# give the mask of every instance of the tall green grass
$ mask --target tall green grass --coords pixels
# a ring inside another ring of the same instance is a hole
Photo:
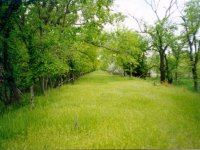
[[[0,149],[43,149],[96,148],[186,148],[200,148],[200,95],[182,88],[171,86],[153,86],[153,83],[134,78],[125,78],[117,76],[113,76],[101,71],[97,71],[82,77],[73,85],[66,85],[54,90],[50,90],[45,96],[36,97],[36,107],[32,111],[28,105],[21,108],[6,112],[0,119]]]

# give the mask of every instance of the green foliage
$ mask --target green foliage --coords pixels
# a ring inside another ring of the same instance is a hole
[[[200,17],[199,19],[200,11],[200,7],[199,9],[200,3],[200,1],[198,0],[191,0],[187,2],[186,5],[186,9],[184,10],[185,12],[186,18],[184,19],[186,19],[189,26],[188,30],[191,30],[189,31],[191,35],[193,33],[194,33],[200,25],[199,26]]]
[[[175,31],[176,27],[176,26],[168,22],[170,21],[165,19],[167,18],[162,19],[164,20],[160,20],[155,23],[155,25],[151,26],[148,27],[148,31],[147,31],[150,37],[149,41],[151,45],[151,47],[155,50],[159,52],[162,52],[165,47],[171,45],[172,40],[173,36],[173,32]]]
[[[12,65],[13,71],[13,75],[16,81],[18,86],[20,89],[29,87],[31,80],[31,75],[32,75],[30,71],[29,62],[30,57],[29,57],[27,48],[26,47],[26,46],[19,37],[16,33],[17,32],[12,32],[11,36],[9,40],[9,54],[10,62]]]
[[[71,64],[71,69],[77,74],[82,74],[90,72],[96,69],[96,63],[97,53],[95,49],[89,45],[81,42],[82,43],[77,42],[73,45],[72,49],[74,50],[68,55],[68,59],[74,64]]]
[[[5,73],[12,80],[5,76],[3,84],[8,87],[4,95],[2,91],[1,92],[4,98],[10,101],[8,97],[16,97],[19,93],[16,91],[25,91],[33,85],[37,88],[41,86],[43,93],[50,85],[54,87],[63,84],[63,80],[66,82],[85,73],[95,70],[97,66],[97,53],[94,47],[85,43],[85,40],[98,40],[98,36],[101,34],[104,24],[113,22],[116,14],[110,14],[110,8],[114,2],[111,0],[107,1],[97,0],[84,1],[80,0],[76,1],[72,0],[61,0],[49,1],[47,0],[43,1],[39,0],[37,1],[23,1],[19,6],[15,12],[11,10],[10,13],[10,17],[5,20],[6,27],[1,34],[2,39],[0,44],[6,57],[4,58],[2,53],[2,62]],[[1,18],[14,3],[10,3],[10,7],[2,6],[0,12],[0,16]],[[4,46],[9,44],[9,47]],[[17,95],[13,95],[14,92]]]
[[[145,77],[147,72],[146,59],[145,53],[147,49],[147,44],[143,37],[138,34],[138,33],[131,31],[127,29],[122,29],[115,32],[108,34],[107,41],[105,44],[107,47],[111,47],[117,53],[114,55],[110,55],[111,62],[107,62],[109,63],[113,63],[123,69],[127,74],[136,76]]]

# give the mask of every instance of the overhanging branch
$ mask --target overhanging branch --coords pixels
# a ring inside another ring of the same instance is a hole
[[[129,52],[123,52],[119,50],[112,49],[112,48],[101,45],[97,44],[96,43],[84,40],[85,43],[92,45],[99,48],[102,48],[111,52],[113,52],[119,54],[124,54],[131,55],[131,53]]]

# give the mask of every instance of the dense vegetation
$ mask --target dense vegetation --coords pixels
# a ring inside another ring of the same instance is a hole
[[[73,82],[74,79],[81,75],[95,70],[97,65],[97,55],[96,48],[83,41],[90,41],[101,32],[104,23],[113,21],[113,16],[109,11],[112,1],[98,1],[92,0],[88,1],[60,0],[54,0],[19,1],[11,0],[1,3],[1,10],[0,14],[1,20],[0,28],[1,32],[1,44],[1,60],[0,64],[1,68],[1,79],[0,90],[1,100],[6,104],[11,104],[15,102],[19,102],[23,93],[30,91],[32,102],[34,93],[40,93],[45,94],[45,91],[50,88],[59,86],[67,82]]]
[[[140,24],[139,20],[135,19],[140,26],[141,32],[145,35],[123,28],[113,32],[104,32],[103,29],[105,24],[117,22],[124,19],[121,14],[110,11],[114,1],[91,0],[87,1],[83,0],[74,1],[74,0],[38,0],[34,1],[10,0],[0,2],[0,16],[1,20],[0,25],[0,46],[1,50],[0,55],[0,101],[6,105],[12,104],[16,102],[19,103],[25,93],[30,93],[30,101],[34,106],[34,95],[39,94],[45,94],[45,91],[51,88],[59,86],[65,83],[72,82],[78,77],[84,74],[95,70],[100,67],[106,70],[111,65],[123,71],[125,75],[143,77],[147,77],[152,71],[159,70],[160,81],[163,83],[167,80],[170,84],[186,76],[194,79],[194,88],[197,92],[199,88],[199,73],[198,65],[200,44],[199,39],[199,29],[200,25],[199,12],[200,14],[199,0],[191,0],[185,4],[185,10],[181,12],[182,24],[182,31],[180,35],[174,34],[178,27],[178,25],[171,21],[171,10],[175,4],[175,0],[171,0],[164,17],[160,18],[157,10],[157,6],[152,2],[145,1],[152,9],[157,17],[157,20],[154,25]],[[189,70],[185,72],[185,66]],[[156,55],[148,56],[153,53]],[[184,74],[182,68],[184,65]],[[161,62],[159,66],[157,62]]]
[[[178,88],[174,86],[155,86],[150,82],[135,78],[124,78],[117,76],[110,75],[104,72],[98,71],[82,77],[72,85],[66,85],[54,90],[48,91],[45,96],[36,97],[36,106],[34,110],[30,111],[30,106],[26,106],[16,110],[11,110],[5,113],[0,119],[1,124],[0,131],[0,149],[61,149],[82,148],[86,149],[93,148],[144,148],[175,148],[182,149],[187,148],[191,149],[200,147],[200,126],[199,122],[200,118],[200,94],[196,94],[184,88]]]
[[[38,148],[130,148],[196,148],[200,147],[199,126],[199,102],[200,52],[200,0],[188,0],[183,9],[178,7],[177,0],[170,0],[167,8],[163,8],[164,15],[160,17],[159,10],[160,0],[144,0],[157,18],[153,25],[148,24],[139,18],[132,16],[139,28],[138,32],[120,25],[126,16],[112,10],[115,0],[0,0],[0,123],[0,149],[11,148],[23,148],[27,149]],[[97,70],[102,70],[123,76],[129,76],[130,78],[109,75],[101,72],[84,75]],[[112,31],[105,30],[105,26],[109,24],[118,25],[117,29]],[[172,18],[174,9],[179,11],[179,22]],[[185,89],[182,85],[187,86],[189,90]],[[138,79],[133,77],[143,78]]]

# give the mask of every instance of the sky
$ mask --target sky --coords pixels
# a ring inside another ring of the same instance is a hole
[[[133,16],[137,18],[142,19],[148,24],[152,24],[155,22],[156,18],[156,17],[151,8],[144,0],[115,0],[114,3],[114,5],[112,9],[115,12],[120,12],[126,16],[126,18],[123,24],[126,27],[131,28],[129,29],[139,30],[138,26],[136,22],[131,16]],[[160,17],[164,16],[164,13],[167,7],[169,6],[170,0],[160,0],[160,2],[158,12]],[[173,15],[171,19],[174,21],[178,22],[180,14],[176,7],[174,7],[173,10],[174,11]],[[183,4],[188,0],[177,0],[177,2],[181,10],[183,8]],[[106,25],[106,30],[111,30],[116,28],[116,26],[114,26],[108,25],[107,27]],[[158,0],[156,0],[157,3]],[[147,0],[150,1],[152,0]]]

